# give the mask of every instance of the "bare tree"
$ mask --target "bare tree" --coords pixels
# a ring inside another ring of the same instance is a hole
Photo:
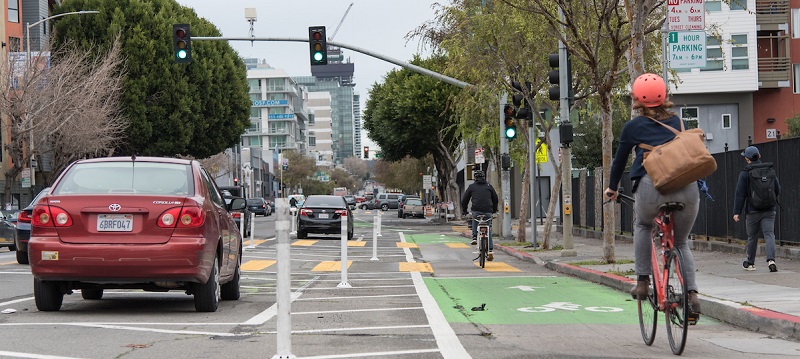
[[[9,86],[0,87],[0,107],[3,129],[8,131],[11,139],[2,146],[9,154],[12,164],[5,173],[4,201],[10,200],[12,184],[34,156],[49,159],[50,173],[43,176],[45,183],[49,183],[67,164],[79,158],[111,155],[118,142],[123,138],[128,123],[121,111],[121,97],[123,89],[124,61],[121,55],[118,38],[107,52],[88,51],[69,45],[57,51],[38,53],[28,59],[13,56],[7,67],[0,67],[2,77],[11,79]]]
[[[343,162],[344,167],[354,176],[359,180],[364,179],[368,172],[368,170],[366,162],[356,157],[346,157]]]

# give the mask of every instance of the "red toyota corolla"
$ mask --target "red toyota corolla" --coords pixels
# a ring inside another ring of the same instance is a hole
[[[227,206],[212,178],[196,160],[148,157],[110,157],[77,161],[64,170],[53,185],[51,192],[41,199],[33,210],[31,236],[28,250],[34,281],[35,304],[40,311],[57,311],[62,307],[63,295],[79,289],[84,299],[102,299],[104,289],[142,289],[148,291],[180,290],[194,296],[195,310],[203,312],[216,312],[219,300],[237,300],[240,294],[239,285],[242,245],[242,239],[229,211],[245,209],[245,198],[235,198]]]

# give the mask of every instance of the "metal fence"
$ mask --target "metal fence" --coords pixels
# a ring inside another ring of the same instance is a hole
[[[746,240],[745,220],[734,222],[732,218],[734,195],[739,175],[746,164],[741,154],[742,148],[714,154],[718,167],[717,171],[705,179],[713,201],[701,195],[700,209],[693,230],[696,238],[713,237]],[[754,145],[760,150],[763,162],[772,162],[779,178],[781,189],[775,227],[776,236],[779,244],[789,243],[800,244],[800,212],[794,204],[800,202],[800,137]],[[608,185],[605,179],[599,187],[593,175],[583,177],[573,178],[573,198],[585,198],[585,200],[573,201],[574,213],[574,222],[576,226],[582,225],[589,228],[602,229],[602,193]],[[616,231],[632,233],[633,211],[628,204],[618,205]],[[624,188],[626,193],[630,194],[631,182],[627,171],[623,176],[620,186]],[[594,175],[603,175],[599,168]]]

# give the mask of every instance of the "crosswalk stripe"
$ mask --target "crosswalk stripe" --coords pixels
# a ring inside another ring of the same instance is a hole
[[[397,249],[398,248],[419,248],[419,246],[415,243],[400,242],[396,242]]]
[[[451,248],[470,248],[470,246],[464,243],[445,243],[445,245]]]
[[[274,260],[250,260],[241,265],[241,270],[246,271],[256,271],[261,270],[270,266],[277,262]]]
[[[365,246],[367,242],[363,241],[358,241],[354,242],[352,241],[348,241],[347,244],[350,247],[363,247]]]
[[[404,272],[427,272],[432,273],[433,269],[429,263],[411,262],[399,262],[399,271]]]

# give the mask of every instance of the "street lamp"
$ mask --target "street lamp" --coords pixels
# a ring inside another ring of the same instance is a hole
[[[68,15],[79,14],[94,14],[99,13],[99,11],[95,11],[82,11],[68,12],[51,16],[38,21],[32,24],[27,23],[26,34],[26,48],[28,63],[31,63],[30,38],[30,29],[35,26],[40,24],[48,20]],[[40,43],[41,46],[41,40]]]

